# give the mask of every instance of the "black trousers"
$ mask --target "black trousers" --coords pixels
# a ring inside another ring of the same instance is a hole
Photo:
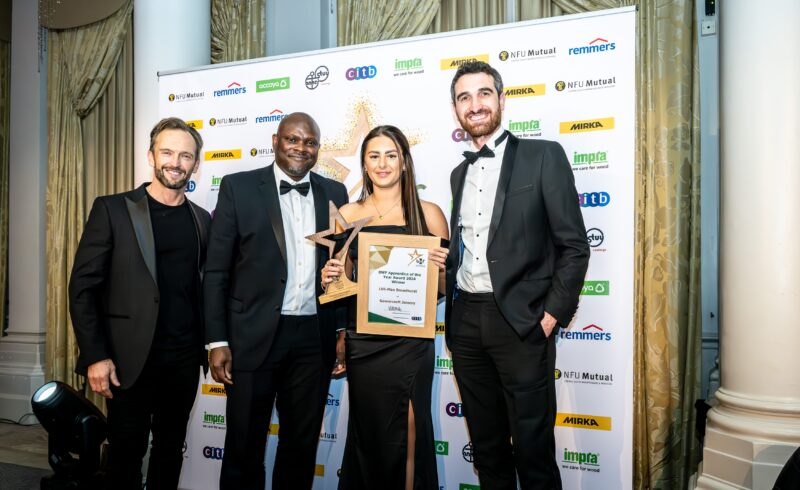
[[[113,398],[106,400],[107,411],[109,450],[106,472],[106,488],[117,490],[132,489],[141,490],[142,475],[141,471],[142,461],[147,450],[148,440],[151,431],[153,436],[147,475],[147,490],[177,489],[183,460],[183,451],[189,416],[195,400],[200,370],[197,348],[178,355],[174,361],[155,361],[150,357],[137,381],[129,389],[112,388]]]
[[[516,490],[518,477],[522,489],[561,489],[561,478],[555,458],[554,426],[556,413],[554,374],[555,364],[555,335],[546,338],[541,327],[522,340],[500,313],[492,293],[474,294],[460,292],[454,303],[448,334],[456,379],[463,403],[462,407],[473,446],[474,465],[477,471],[482,490]]]
[[[265,447],[273,404],[276,403],[279,419],[278,447],[273,472],[272,489],[311,489],[315,472],[316,454],[333,363],[332,356],[322,356],[317,316],[281,316],[276,337],[264,363],[256,371],[233,371],[233,385],[227,386],[227,428],[220,480],[220,489],[241,490],[248,489],[261,490],[265,489],[265,470],[264,463]]]

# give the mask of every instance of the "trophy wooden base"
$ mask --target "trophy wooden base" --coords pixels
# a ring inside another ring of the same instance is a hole
[[[326,292],[318,297],[320,304],[323,304],[347,297],[357,294],[359,288],[358,284],[344,277],[340,277],[338,281],[331,282],[328,286]]]

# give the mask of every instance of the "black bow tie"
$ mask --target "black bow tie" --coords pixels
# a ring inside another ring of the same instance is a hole
[[[303,196],[307,196],[310,188],[310,182],[305,182],[294,185],[291,184],[286,181],[282,180],[280,182],[280,194],[282,195],[294,190],[298,192]]]
[[[477,152],[471,151],[467,151],[463,152],[463,155],[468,164],[473,164],[479,158],[491,158],[495,157],[494,151],[490,149],[485,145]],[[495,141],[494,147],[496,148],[505,140],[508,135],[508,131],[504,131]]]
[[[480,158],[493,158],[495,155],[494,151],[490,149],[485,145],[477,152],[471,151],[464,151],[463,155],[466,161],[470,164],[472,164]]]

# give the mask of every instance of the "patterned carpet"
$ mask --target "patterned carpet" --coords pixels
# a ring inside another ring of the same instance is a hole
[[[7,490],[38,490],[40,487],[40,481],[42,477],[52,474],[51,470],[36,468],[7,463],[0,463],[0,489]]]

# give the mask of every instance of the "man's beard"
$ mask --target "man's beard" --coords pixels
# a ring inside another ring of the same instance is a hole
[[[492,134],[501,125],[501,111],[491,112],[491,116],[488,122],[475,124],[471,123],[468,118],[459,116],[459,121],[461,124],[463,129],[468,132],[473,139]],[[478,111],[480,112],[489,112],[488,110]]]
[[[164,187],[175,190],[181,189],[185,188],[188,181],[191,175],[185,172],[181,169],[173,167],[168,168],[166,167],[162,167],[160,168],[156,168],[155,175],[157,179]],[[168,179],[164,172],[166,170],[177,170],[183,172],[183,177],[178,180],[173,182]]]

